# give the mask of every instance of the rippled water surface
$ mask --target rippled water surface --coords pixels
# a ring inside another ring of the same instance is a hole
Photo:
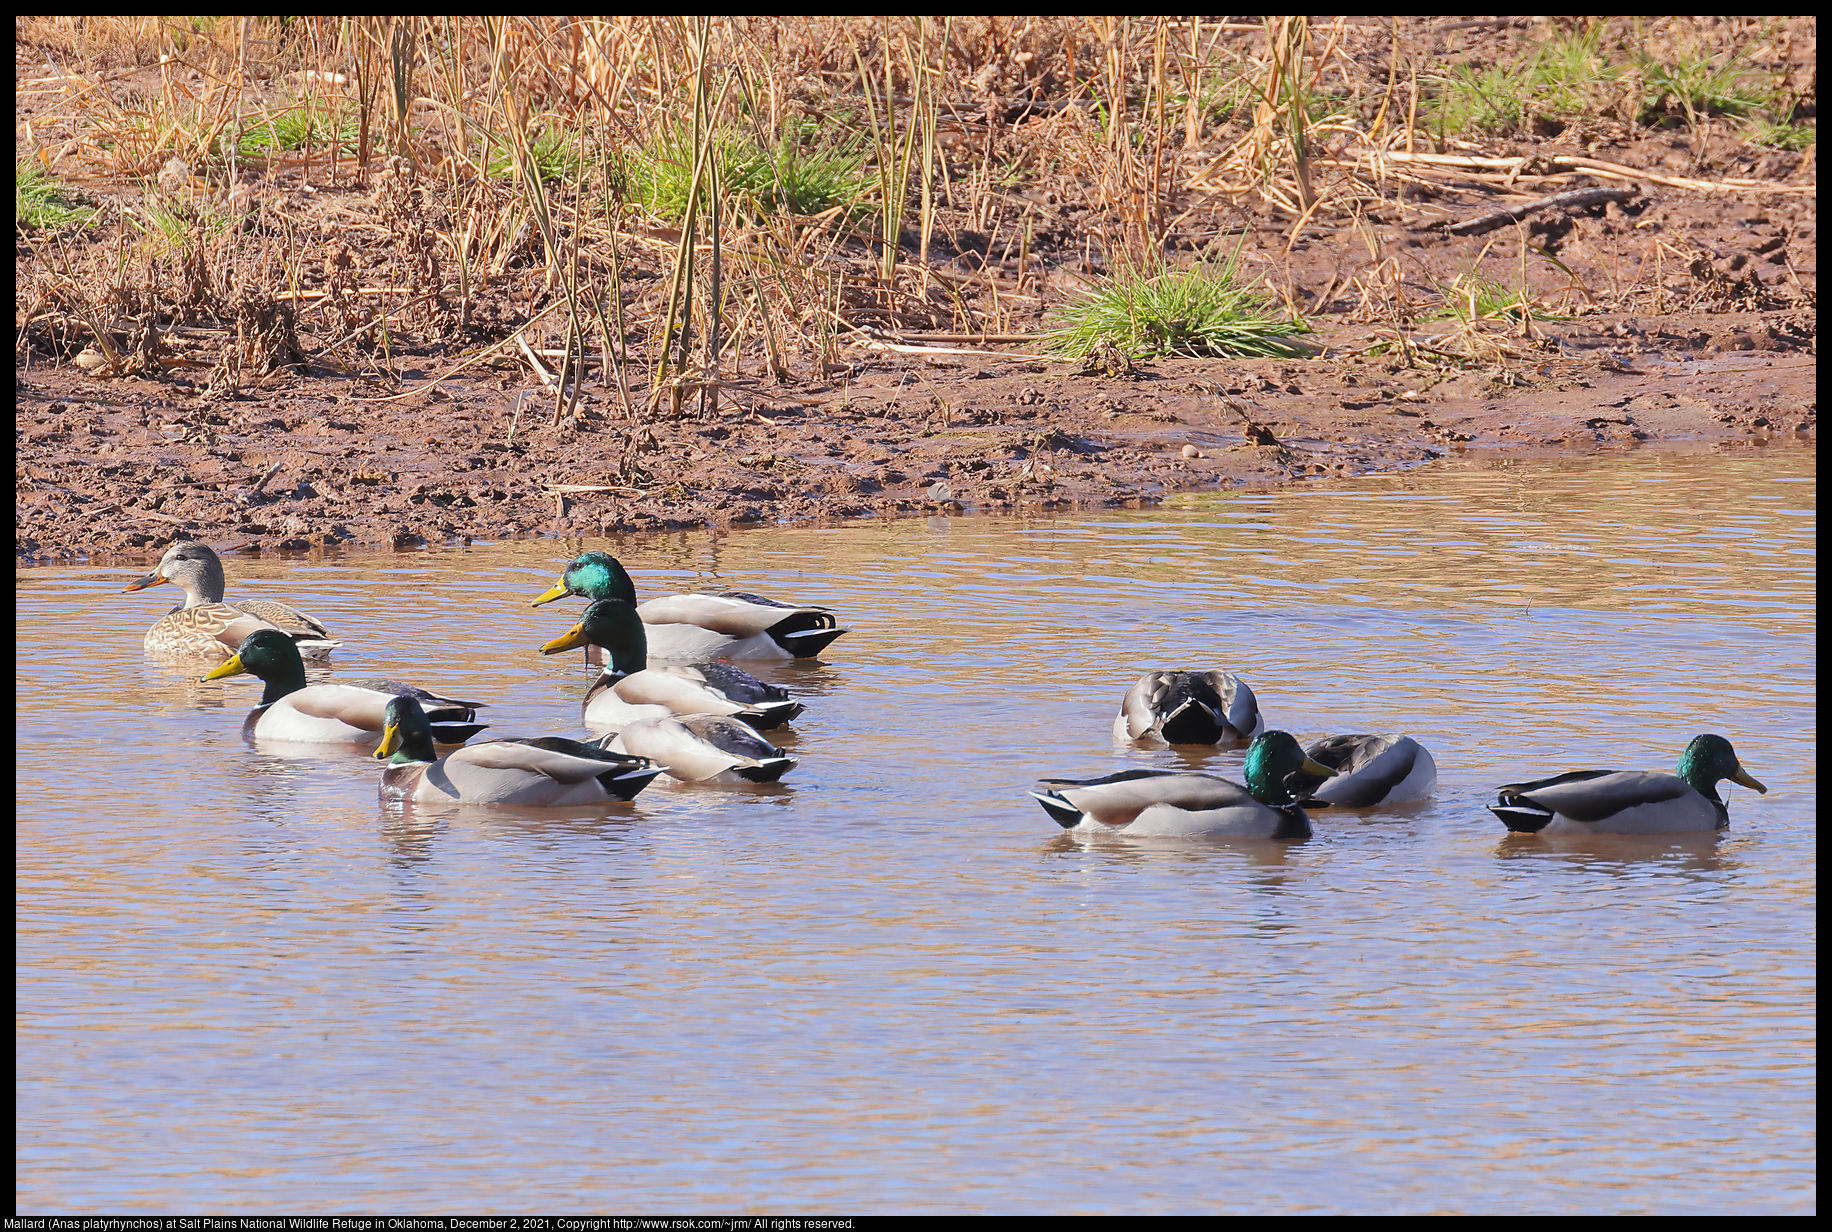
[[[652,788],[628,806],[546,813],[382,808],[362,750],[257,750],[238,731],[260,686],[144,663],[139,640],[171,591],[118,595],[134,570],[36,569],[19,574],[17,1200],[20,1211],[495,1211],[1810,1212],[1814,1191],[1814,454],[1810,448],[1658,450],[1567,461],[1472,461],[1300,490],[1191,496],[1147,512],[893,522],[579,543],[544,541],[295,561],[230,559],[232,593],[282,596],[319,615],[343,638],[336,672],[392,675],[492,703],[493,734],[577,734],[582,666],[535,653],[580,606],[527,607],[579,546],[613,548],[647,595],[728,585],[832,605],[853,629],[819,664],[763,668],[809,703],[788,742],[802,763],[777,789]],[[1273,724],[1295,733],[1403,729],[1435,750],[1441,790],[1424,806],[1318,818],[1304,845],[1070,839],[1025,795],[1035,778],[1188,763],[1238,778],[1241,754],[1114,747],[1108,727],[1125,687],[1147,668],[1223,666],[1250,680]],[[1733,825],[1723,837],[1567,842],[1508,836],[1483,806],[1498,783],[1594,765],[1670,769],[1692,735],[1723,732],[1769,795],[1726,785]]]

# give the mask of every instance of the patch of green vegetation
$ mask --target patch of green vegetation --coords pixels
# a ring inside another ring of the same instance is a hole
[[[527,142],[527,150],[536,178],[544,183],[561,182],[576,179],[583,164],[579,141],[576,134],[557,126],[538,129]],[[486,164],[486,173],[492,178],[507,179],[516,165],[515,151],[507,141],[493,137]]]
[[[1621,77],[1624,69],[1608,62],[1601,49],[1602,25],[1594,25],[1550,40],[1519,59],[1483,67],[1460,65],[1442,80],[1431,110],[1436,128],[1445,134],[1478,131],[1494,135],[1512,135],[1525,130],[1536,115],[1562,120],[1598,112],[1597,99]]]
[[[1645,56],[1637,57],[1646,88],[1640,120],[1650,125],[1683,117],[1688,124],[1695,124],[1701,116],[1742,117],[1752,115],[1771,106],[1774,91],[1759,81],[1757,73],[1734,55],[1717,64],[1712,57],[1689,54],[1663,64]]]
[[[1242,281],[1233,259],[1216,264],[1200,264],[1188,270],[1127,271],[1113,275],[1077,302],[1055,310],[1058,326],[1045,335],[1045,345],[1058,354],[1081,357],[1112,346],[1130,356],[1158,355],[1280,357],[1314,354],[1315,348],[1294,338],[1311,330],[1302,320],[1275,317],[1262,291]]]
[[[337,156],[351,156],[357,152],[359,128],[355,117],[325,106],[314,100],[304,100],[243,131],[237,148],[248,157],[267,156],[279,151],[308,149],[323,150]]]
[[[69,189],[53,180],[36,159],[29,157],[16,162],[16,226],[33,230],[53,230],[69,225],[86,225],[97,211],[80,205]]]
[[[1703,117],[1762,117],[1768,127],[1752,130],[1752,142],[1797,148],[1812,144],[1812,134],[1792,131],[1790,111],[1769,81],[1740,54],[1673,53],[1659,59],[1643,50],[1605,49],[1605,23],[1592,21],[1582,29],[1565,33],[1513,59],[1485,66],[1458,65],[1440,80],[1429,108],[1434,127],[1444,135],[1472,132],[1501,136],[1523,134],[1538,117],[1560,122],[1609,115],[1643,124],[1695,124]]]
[[[1757,119],[1748,127],[1747,136],[1748,144],[1771,149],[1804,150],[1816,145],[1816,126],[1778,123],[1767,119]]]
[[[815,141],[808,125],[789,126],[768,149],[749,133],[722,130],[712,138],[725,200],[738,215],[757,218],[780,213],[809,216],[837,209],[852,215],[877,183],[865,170],[865,157],[858,139]],[[626,168],[629,197],[663,218],[678,219],[684,216],[692,182],[695,152],[691,133],[682,127],[666,132],[629,157]]]
[[[189,202],[170,206],[156,194],[149,194],[143,208],[144,218],[130,211],[124,213],[123,220],[142,234],[163,242],[165,251],[182,251],[200,239],[207,240],[222,237],[234,227],[236,221],[228,213],[205,202]]]
[[[1512,134],[1524,128],[1526,111],[1524,92],[1527,74],[1517,66],[1498,64],[1485,67],[1458,65],[1441,85],[1432,114],[1435,128],[1441,133],[1454,134],[1475,131],[1492,134]]]
[[[1454,319],[1473,323],[1480,320],[1507,320],[1519,323],[1529,320],[1559,320],[1539,308],[1534,297],[1524,288],[1510,288],[1498,281],[1472,272],[1461,275],[1450,282],[1436,284],[1445,308],[1432,319]]]

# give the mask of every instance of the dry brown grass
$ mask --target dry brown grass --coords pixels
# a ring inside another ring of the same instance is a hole
[[[1430,129],[1426,112],[1445,65],[1420,54],[1506,57],[1559,27],[1368,24],[1284,16],[1245,26],[1166,18],[206,18],[18,18],[15,38],[45,69],[21,74],[21,154],[109,204],[87,235],[22,229],[21,342],[59,356],[96,346],[109,372],[185,365],[157,335],[216,338],[211,380],[237,385],[307,362],[395,386],[400,342],[458,344],[466,363],[524,362],[552,392],[555,418],[577,413],[583,381],[614,389],[625,412],[713,413],[722,394],[838,366],[841,339],[979,338],[1036,332],[1048,298],[1089,272],[1150,266],[1175,242],[1216,252],[1250,229],[1276,228],[1285,251],[1321,227],[1363,237],[1370,261],[1329,287],[1358,299],[1355,312],[1403,334],[1419,313],[1399,262],[1371,239],[1370,214],[1405,210],[1411,190],[1443,195],[1491,185],[1546,191],[1611,165],[1541,162]],[[840,131],[857,137],[866,177],[854,201],[804,216],[780,209],[746,217],[727,201],[728,137],[770,152]],[[1801,23],[1664,18],[1608,31],[1620,44],[1742,57],[1810,108],[1815,81],[1801,74]],[[630,198],[632,161],[679,131],[690,134],[689,209],[671,217]],[[1667,175],[1686,191],[1794,191],[1804,186]],[[1291,277],[1278,278],[1267,261],[1267,287],[1291,303]],[[127,333],[142,339],[131,355],[109,341]]]

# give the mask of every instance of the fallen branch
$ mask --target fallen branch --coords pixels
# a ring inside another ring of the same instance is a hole
[[[1053,357],[1017,352],[996,352],[987,350],[941,347],[925,347],[901,345],[868,338],[862,342],[855,341],[850,343],[870,350],[919,355],[962,355],[1044,361]]]
[[[1734,179],[1711,181],[1667,175],[1596,159],[1566,155],[1540,155],[1503,158],[1456,155],[1442,155],[1360,148],[1344,150],[1341,158],[1317,160],[1326,165],[1378,168],[1380,162],[1458,170],[1504,172],[1509,183],[1524,175],[1540,176],[1576,171],[1614,179],[1652,183],[1692,191],[1721,192],[1762,192],[1791,195],[1816,195],[1816,184],[1788,185],[1765,181]]]
[[[642,489],[628,486],[606,485],[556,484],[547,486],[544,490],[550,494],[563,494],[605,492],[612,492],[638,499],[646,494]]]
[[[1532,213],[1554,208],[1570,212],[1610,202],[1623,203],[1638,195],[1634,189],[1586,189],[1550,195],[1458,223],[1443,226],[1444,233],[1453,236],[1474,236],[1516,222]]]
[[[901,343],[932,344],[957,343],[994,344],[1035,342],[1037,334],[985,334],[981,335],[937,333],[920,333],[899,331],[895,336]]]
[[[268,482],[283,469],[284,461],[276,461],[269,468],[254,484],[251,490],[251,494],[259,494]]]

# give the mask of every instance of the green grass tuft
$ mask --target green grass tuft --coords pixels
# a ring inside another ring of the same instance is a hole
[[[1433,315],[1433,319],[1453,319],[1472,323],[1482,320],[1504,320],[1521,323],[1527,320],[1561,320],[1540,309],[1532,296],[1524,290],[1512,289],[1500,282],[1474,273],[1467,273],[1447,283],[1438,283],[1437,288],[1443,300],[1443,310]]]
[[[36,159],[29,157],[16,162],[16,226],[35,230],[53,230],[71,224],[86,225],[98,211],[79,205],[68,189],[54,181]]]
[[[559,127],[544,127],[528,138],[527,149],[536,178],[543,183],[567,182],[576,179],[582,165],[582,159],[578,136]],[[515,166],[515,152],[507,141],[493,137],[486,162],[486,174],[494,179],[508,179]]]
[[[1751,145],[1769,149],[1804,150],[1816,146],[1816,126],[1780,123],[1765,119],[1758,119],[1749,126],[1746,138]]]
[[[311,148],[342,157],[353,156],[358,152],[359,126],[354,116],[312,100],[302,100],[243,131],[237,145],[238,150],[246,157],[270,157],[280,152]]]
[[[1651,125],[1682,116],[1690,125],[1703,116],[1745,117],[1753,115],[1772,105],[1774,92],[1757,81],[1757,73],[1734,56],[1716,65],[1709,56],[1683,56],[1669,63],[1659,63],[1643,56],[1640,67],[1647,87],[1641,121]]]
[[[865,158],[856,140],[804,145],[792,129],[767,150],[748,134],[725,132],[715,136],[720,176],[728,205],[741,217],[758,218],[783,213],[806,217],[838,208],[852,215],[877,182],[864,172]],[[683,218],[691,185],[694,157],[691,134],[680,128],[663,134],[630,157],[627,167],[629,197],[662,218]]]
[[[1602,98],[1622,76],[1623,68],[1608,63],[1601,50],[1601,25],[1553,39],[1518,59],[1485,67],[1461,65],[1442,81],[1433,104],[1434,126],[1442,133],[1462,133],[1474,130],[1493,135],[1511,135],[1525,131],[1535,116],[1567,120],[1599,112]]]
[[[1046,334],[1045,344],[1058,354],[1081,357],[1111,345],[1130,356],[1173,354],[1192,356],[1287,357],[1314,354],[1316,348],[1293,337],[1311,331],[1303,321],[1274,316],[1263,293],[1241,280],[1233,260],[1214,265],[1204,264],[1185,271],[1122,272],[1102,283],[1078,302],[1056,310],[1057,327]]]

